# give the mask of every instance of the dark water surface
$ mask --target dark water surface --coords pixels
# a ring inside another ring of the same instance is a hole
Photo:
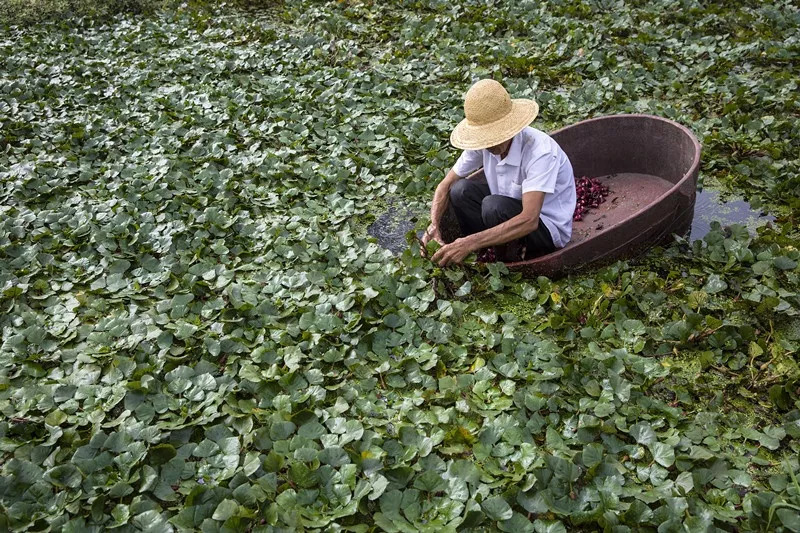
[[[728,225],[739,224],[747,227],[751,234],[755,234],[755,228],[775,219],[775,217],[752,208],[749,203],[741,199],[736,199],[725,201],[721,200],[718,192],[708,189],[697,193],[696,198],[694,216],[691,227],[690,240],[702,239],[710,230],[711,221],[718,221],[723,227]]]
[[[427,211],[413,208],[403,203],[399,198],[390,202],[388,209],[377,217],[374,223],[368,227],[367,233],[377,239],[379,245],[395,254],[400,254],[407,246],[405,234],[414,229],[417,219],[428,215]]]

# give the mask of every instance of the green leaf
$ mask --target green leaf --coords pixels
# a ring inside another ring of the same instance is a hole
[[[224,499],[216,508],[212,516],[213,520],[224,521],[231,517],[235,515],[237,511],[239,506],[235,501],[228,499]]]
[[[384,317],[383,321],[386,326],[390,328],[397,328],[401,326],[405,323],[405,319],[395,314],[391,313],[385,317]]]
[[[164,331],[158,336],[157,341],[159,348],[163,349],[167,349],[171,347],[173,343],[173,334],[168,331]]]
[[[46,423],[52,426],[58,426],[67,420],[67,415],[60,410],[56,410],[49,413],[45,419]]]
[[[688,493],[693,489],[694,485],[693,477],[691,472],[683,472],[678,475],[675,481],[676,485],[681,488],[684,494]]]
[[[556,520],[544,520],[538,519],[533,522],[534,528],[535,533],[566,533],[566,528],[560,521]]]
[[[764,353],[764,350],[755,342],[750,341],[748,352],[751,358],[756,358],[760,356]]]
[[[601,444],[594,443],[584,446],[582,454],[582,460],[584,465],[588,468],[594,467],[602,462],[603,456],[603,448]]]
[[[309,488],[314,486],[318,483],[315,474],[309,467],[302,463],[294,463],[290,465],[289,478],[300,487],[305,488]]]
[[[798,265],[797,261],[795,261],[785,256],[778,256],[773,259],[773,263],[775,267],[781,270],[794,270]]]
[[[342,448],[337,446],[333,446],[324,449],[318,453],[319,461],[324,464],[328,464],[334,467],[338,467],[351,462],[347,452]]]
[[[786,527],[789,531],[796,532],[800,532],[800,506],[787,506],[782,508],[777,509],[776,514],[782,526]]]
[[[653,443],[658,439],[650,424],[644,422],[642,423],[638,423],[632,426],[629,431],[631,435],[639,444],[647,446]]]
[[[611,402],[603,401],[605,402],[598,402],[594,409],[594,413],[596,417],[602,418],[606,417],[614,413],[616,409],[615,405]]]
[[[109,267],[109,273],[123,273],[129,269],[131,265],[129,261],[122,259],[118,259],[113,262]]]
[[[430,470],[417,477],[413,485],[414,487],[423,491],[433,493],[446,490],[447,486],[447,482],[443,479],[439,473],[432,470]]]
[[[522,514],[514,512],[510,519],[503,521],[498,524],[499,530],[510,533],[534,533],[534,525]]]
[[[118,527],[123,525],[127,523],[130,517],[130,510],[128,505],[122,504],[118,504],[111,510],[111,515],[114,520],[112,527]]]
[[[387,479],[383,475],[377,474],[371,482],[371,490],[368,499],[372,501],[379,498],[383,494],[389,483]]]
[[[159,444],[150,448],[149,457],[150,464],[158,466],[166,463],[177,456],[177,450],[170,444]]]
[[[716,274],[711,274],[703,288],[704,291],[709,294],[715,294],[724,291],[729,285]]]
[[[169,529],[169,525],[167,523],[157,510],[154,509],[145,511],[135,516],[132,521],[134,527],[141,531],[149,532],[164,531]]]
[[[471,294],[470,293],[472,289],[472,285],[470,281],[466,281],[456,290],[455,295],[455,296],[460,297],[467,296],[465,295]]]
[[[513,512],[509,504],[502,497],[496,496],[488,498],[482,502],[481,507],[489,518],[496,521],[511,519]]]
[[[654,461],[665,467],[670,467],[675,461],[675,455],[673,447],[664,443],[656,442],[649,446],[651,452],[653,456]]]
[[[293,434],[296,429],[296,425],[290,421],[282,421],[272,424],[270,430],[270,437],[273,441],[282,440],[286,440]]]
[[[64,464],[52,468],[45,473],[44,479],[57,487],[64,488],[76,488],[81,484],[82,478],[81,474],[75,466],[71,464]]]
[[[175,333],[175,337],[181,340],[183,340],[191,337],[198,331],[198,327],[192,324],[185,322],[179,322],[178,327]]]

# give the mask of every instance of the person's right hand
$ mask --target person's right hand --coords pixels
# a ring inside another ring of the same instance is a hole
[[[443,245],[443,243],[439,228],[435,224],[431,223],[423,235],[422,240],[423,245],[425,245],[432,240],[436,241]]]

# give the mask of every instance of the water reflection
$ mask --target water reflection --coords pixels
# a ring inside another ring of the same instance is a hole
[[[775,219],[774,217],[758,210],[754,210],[749,203],[741,199],[731,199],[724,202],[717,191],[707,189],[697,193],[694,214],[690,234],[690,240],[702,239],[710,230],[711,221],[718,221],[723,227],[727,225],[738,224],[744,225],[753,235],[757,227]]]

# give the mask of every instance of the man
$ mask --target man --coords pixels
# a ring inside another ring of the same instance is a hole
[[[525,249],[525,258],[537,257],[565,246],[571,238],[573,215],[576,203],[576,192],[572,166],[567,156],[555,141],[546,133],[528,126],[538,114],[538,103],[528,99],[511,99],[504,87],[496,81],[488,79],[476,82],[467,92],[464,105],[465,117],[451,133],[451,145],[464,150],[456,163],[436,189],[431,210],[431,223],[423,237],[423,244],[435,239],[443,245],[431,259],[441,266],[460,263],[472,252],[493,246],[505,254],[499,260],[518,260],[520,247]],[[464,236],[448,244],[442,242],[439,223],[450,202]],[[484,180],[462,179],[483,166]]]

